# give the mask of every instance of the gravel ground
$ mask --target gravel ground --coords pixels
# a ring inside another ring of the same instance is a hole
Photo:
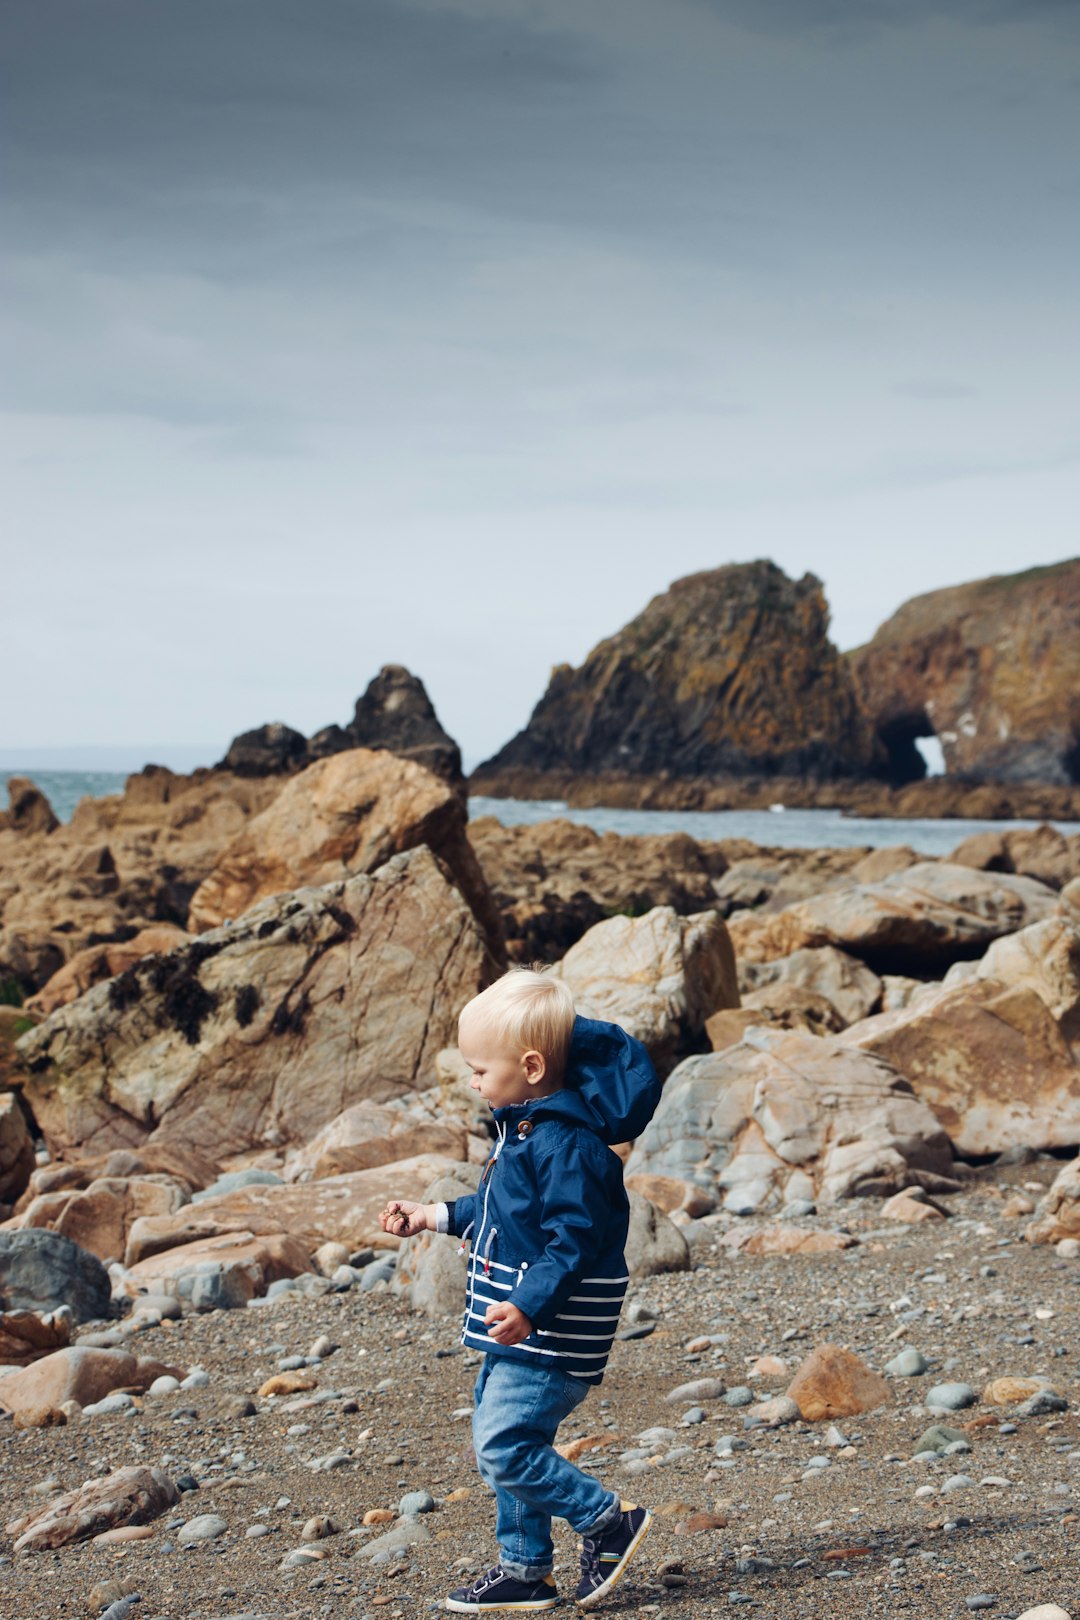
[[[933,1620],[985,1611],[1001,1619],[1051,1601],[1080,1617],[1075,1500],[1080,1461],[1076,1411],[1029,1419],[980,1404],[942,1420],[968,1429],[971,1453],[912,1462],[914,1444],[935,1417],[920,1404],[935,1381],[966,1381],[980,1390],[990,1377],[1041,1374],[1073,1402],[1080,1264],[1020,1242],[1022,1222],[1001,1217],[1001,1190],[1049,1183],[1055,1166],[1045,1161],[1012,1170],[987,1170],[950,1202],[950,1222],[883,1229],[877,1202],[845,1204],[838,1218],[863,1241],[852,1251],[791,1259],[732,1256],[716,1247],[717,1227],[697,1229],[694,1272],[636,1284],[630,1301],[656,1321],[647,1336],[617,1343],[605,1382],[562,1429],[560,1440],[594,1434],[608,1443],[581,1460],[626,1497],[651,1505],[657,1521],[624,1581],[597,1613],[693,1620],[745,1609],[776,1620],[886,1616]],[[200,1617],[416,1617],[439,1610],[446,1591],[495,1560],[492,1501],[472,1467],[467,1416],[476,1362],[458,1346],[453,1321],[431,1323],[381,1288],[188,1318],[138,1335],[138,1352],[208,1371],[207,1387],[140,1401],[134,1413],[84,1418],[62,1429],[19,1431],[0,1425],[0,1491],[4,1519],[120,1465],[151,1463],[199,1482],[145,1539],[117,1547],[84,1543],[12,1559],[10,1536],[0,1541],[0,1613],[14,1618],[97,1613],[122,1583],[142,1596],[133,1620]],[[762,1353],[781,1355],[791,1369],[820,1342],[845,1343],[879,1368],[904,1345],[920,1349],[931,1364],[925,1376],[895,1380],[893,1404],[840,1424],[851,1450],[827,1446],[827,1424],[744,1431],[744,1412],[718,1400],[701,1401],[702,1421],[685,1423],[666,1393],[704,1375],[778,1394],[787,1379],[750,1379],[750,1364]],[[308,1395],[259,1399],[257,1390],[286,1356],[307,1354],[320,1334],[338,1347],[317,1367],[318,1389]],[[397,1531],[426,1538],[410,1548],[372,1547],[393,1525],[361,1526],[368,1509],[394,1509],[410,1491],[430,1491],[435,1510],[397,1523]],[[218,1513],[227,1532],[187,1549],[177,1543],[182,1521]],[[577,1540],[557,1525],[557,1577],[566,1594],[576,1584]],[[620,1456],[655,1427],[667,1428],[635,1475]],[[300,1539],[308,1520],[321,1514],[336,1520],[341,1532],[313,1543]],[[727,1518],[726,1526],[686,1534],[686,1519],[702,1509]],[[286,1554],[305,1546],[324,1555],[300,1568],[282,1569]],[[747,1445],[722,1459],[715,1445],[726,1434]],[[341,1465],[319,1470],[311,1462],[345,1452]],[[955,1474],[969,1483],[942,1491]],[[255,1414],[237,1415],[247,1397]]]

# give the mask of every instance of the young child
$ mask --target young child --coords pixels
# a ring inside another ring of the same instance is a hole
[[[584,1609],[599,1601],[619,1580],[652,1521],[647,1509],[628,1504],[553,1450],[558,1425],[602,1379],[628,1281],[624,1253],[629,1211],[620,1162],[609,1146],[640,1134],[655,1108],[661,1091],[645,1048],[616,1026],[575,1017],[570,989],[548,973],[516,968],[465,1006],[459,1021],[459,1050],[473,1072],[471,1084],[492,1107],[499,1135],[476,1194],[446,1204],[426,1205],[392,1199],[380,1216],[383,1229],[404,1237],[425,1230],[451,1232],[471,1244],[462,1343],[485,1353],[475,1392],[473,1442],[479,1472],[495,1492],[500,1562],[475,1582],[450,1594],[445,1606],[456,1613],[547,1610],[558,1602],[552,1572],[551,1516],[562,1516],[584,1539],[575,1601]]]

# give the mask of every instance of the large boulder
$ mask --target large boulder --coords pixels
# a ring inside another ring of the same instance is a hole
[[[1019,873],[1033,877],[1055,889],[1062,890],[1071,881],[1080,876],[1080,834],[1065,835],[1057,828],[1044,823],[1034,828],[1003,827],[970,835],[959,844],[949,857],[952,862],[989,870]]]
[[[10,1092],[0,1093],[0,1203],[13,1203],[25,1189],[35,1166],[35,1155],[33,1143],[23,1110],[16,1095]]]
[[[180,1184],[168,1177],[108,1177],[95,1180],[84,1190],[67,1188],[55,1193],[42,1195],[31,1203],[19,1219],[23,1227],[44,1228],[57,1231],[106,1263],[123,1259],[129,1230],[136,1220],[147,1216],[172,1214],[187,1202],[186,1192]]]
[[[636,917],[658,905],[669,905],[681,914],[701,911],[715,904],[714,880],[728,865],[720,844],[701,844],[685,834],[634,836],[604,833],[562,819],[508,827],[487,815],[470,821],[468,833],[500,914],[510,956],[519,962],[555,961],[595,923],[618,913]]]
[[[948,1140],[927,1105],[915,1097],[908,1082],[889,1065],[866,1054],[855,1054],[837,1039],[757,1028],[748,1032],[741,1043],[718,1053],[687,1058],[669,1077],[655,1115],[635,1146],[627,1165],[628,1174],[647,1173],[677,1177],[722,1195],[726,1209],[740,1214],[775,1204],[794,1191],[827,1204],[854,1195],[890,1192],[908,1184],[940,1186],[952,1166]]]
[[[789,955],[763,963],[749,962],[739,964],[739,984],[747,1005],[760,1005],[750,998],[767,987],[777,985],[789,986],[825,997],[846,1025],[867,1017],[876,1010],[881,1000],[883,989],[881,979],[856,957],[828,945],[815,948],[802,948]]]
[[[629,1275],[635,1279],[665,1273],[689,1270],[692,1266],[691,1251],[684,1235],[664,1212],[636,1191],[629,1190],[630,1215],[625,1254]]]
[[[1039,1244],[1059,1241],[1065,1239],[1080,1239],[1080,1156],[1064,1165],[1036,1207],[1035,1218],[1024,1233],[1026,1241]]]
[[[317,762],[287,782],[267,809],[250,820],[222,854],[191,900],[189,929],[199,932],[241,915],[265,898],[306,887],[323,885],[375,870],[395,855],[425,844],[444,862],[497,948],[498,924],[484,878],[465,833],[466,813],[461,796],[445,781],[419,765],[381,751],[354,749]]]
[[[185,942],[185,931],[174,924],[162,923],[139,930],[129,939],[90,946],[71,957],[25,1005],[38,1018],[45,1018],[58,1007],[76,999],[93,985],[123,973],[145,957],[170,952]]]
[[[1074,922],[1065,915],[1048,919],[994,942],[978,963],[960,964],[946,976],[946,984],[955,977],[957,983],[973,978],[999,981],[1015,989],[1028,988],[1043,1001],[1076,1056],[1080,1059],[1080,917]]]
[[[579,1014],[617,1023],[646,1045],[659,1071],[666,1073],[683,1053],[703,1046],[705,1020],[718,1009],[739,1006],[739,996],[733,951],[724,921],[713,911],[681,917],[670,907],[657,907],[641,918],[615,917],[594,925],[551,971],[570,985]]]
[[[992,1155],[1021,1144],[1041,1151],[1080,1144],[1080,1067],[1044,1001],[1034,990],[981,977],[922,993],[900,1011],[880,1014],[851,1027],[840,1039],[842,1043],[883,1059],[905,1076],[920,1099],[930,1107],[960,1155]]]
[[[468,906],[427,847],[400,854],[372,874],[265,900],[236,923],[215,930],[167,956],[151,958],[57,1011],[19,1042],[30,1075],[25,1092],[52,1151],[89,1151],[172,1142],[214,1157],[305,1142],[325,1123],[364,1097],[379,1101],[412,1092],[452,1037],[460,1007],[483,986],[490,959],[485,940]]]
[[[135,1269],[151,1256],[232,1233],[258,1237],[290,1234],[312,1254],[325,1242],[345,1242],[352,1248],[373,1247],[397,1249],[402,1240],[381,1230],[378,1214],[391,1197],[422,1200],[425,1188],[437,1177],[464,1173],[462,1162],[433,1155],[422,1155],[412,1159],[317,1181],[275,1185],[253,1184],[186,1206],[172,1215],[146,1217],[134,1223],[129,1234],[125,1263]]]
[[[119,1388],[145,1390],[160,1375],[183,1377],[184,1371],[151,1358],[140,1358],[124,1350],[76,1345],[57,1350],[23,1369],[0,1380],[0,1407],[12,1413],[39,1408],[59,1408],[65,1401],[74,1400],[80,1407],[93,1404]]]
[[[1061,902],[1055,892],[1032,878],[981,871],[944,862],[923,862],[875,883],[832,890],[771,915],[739,914],[728,923],[739,961],[765,963],[807,948],[837,947],[881,973],[923,973],[944,969],[956,960],[980,955],[993,940],[1058,914]]]
[[[0,1308],[50,1312],[68,1305],[77,1321],[93,1320],[108,1315],[111,1292],[108,1274],[100,1261],[67,1238],[47,1230],[0,1231]]]
[[[889,757],[892,778],[900,783],[926,776],[926,767],[915,745],[917,737],[936,735],[942,745],[947,773],[971,780],[1071,784],[1080,780],[1080,558],[939,590],[908,600],[850,660],[864,706]]]
[[[379,1166],[424,1154],[434,1154],[466,1161],[470,1158],[470,1142],[468,1128],[459,1121],[424,1118],[410,1111],[365,1101],[351,1106],[315,1134],[312,1139],[289,1155],[284,1169],[287,1181],[320,1179]]]
[[[878,762],[879,751],[856,697],[849,666],[828,639],[828,612],[820,580],[809,574],[794,582],[770,561],[730,565],[678,580],[624,628],[594,648],[580,669],[558,666],[527,727],[473,774],[473,791],[511,792],[520,773],[530,773],[535,797],[561,797],[541,791],[545,774],[558,786],[564,774],[691,778],[744,776],[833,778],[868,774]]]
[[[256,1234],[246,1230],[220,1231],[214,1236],[181,1244],[147,1256],[126,1270],[120,1280],[120,1291],[135,1299],[141,1294],[170,1295],[194,1309],[243,1308],[252,1298],[261,1297],[273,1282],[311,1271],[309,1244],[286,1232]]]

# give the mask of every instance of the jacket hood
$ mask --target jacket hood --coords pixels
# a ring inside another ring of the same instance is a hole
[[[564,1089],[525,1105],[532,1115],[560,1117],[593,1130],[608,1145],[630,1141],[640,1135],[651,1118],[660,1099],[661,1086],[645,1047],[618,1026],[577,1016],[574,1023]],[[495,1110],[496,1119],[508,1117],[515,1111],[511,1108]]]

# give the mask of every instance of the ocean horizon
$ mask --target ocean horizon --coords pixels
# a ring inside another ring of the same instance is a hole
[[[1040,825],[1032,819],[1009,821],[915,818],[872,818],[849,815],[838,809],[789,809],[778,805],[769,810],[689,811],[569,806],[561,800],[519,800],[472,796],[469,802],[470,820],[492,815],[505,826],[530,825],[557,818],[604,833],[631,835],[684,833],[701,842],[740,837],[761,845],[794,848],[876,848],[904,844],[925,855],[939,858],[952,852],[963,840],[974,833]],[[4,788],[12,776],[29,777],[45,794],[61,822],[68,822],[81,798],[120,794],[132,770],[93,770],[36,769],[28,762],[19,767],[0,770]],[[1049,823],[1065,834],[1080,833],[1079,822],[1055,821]]]

